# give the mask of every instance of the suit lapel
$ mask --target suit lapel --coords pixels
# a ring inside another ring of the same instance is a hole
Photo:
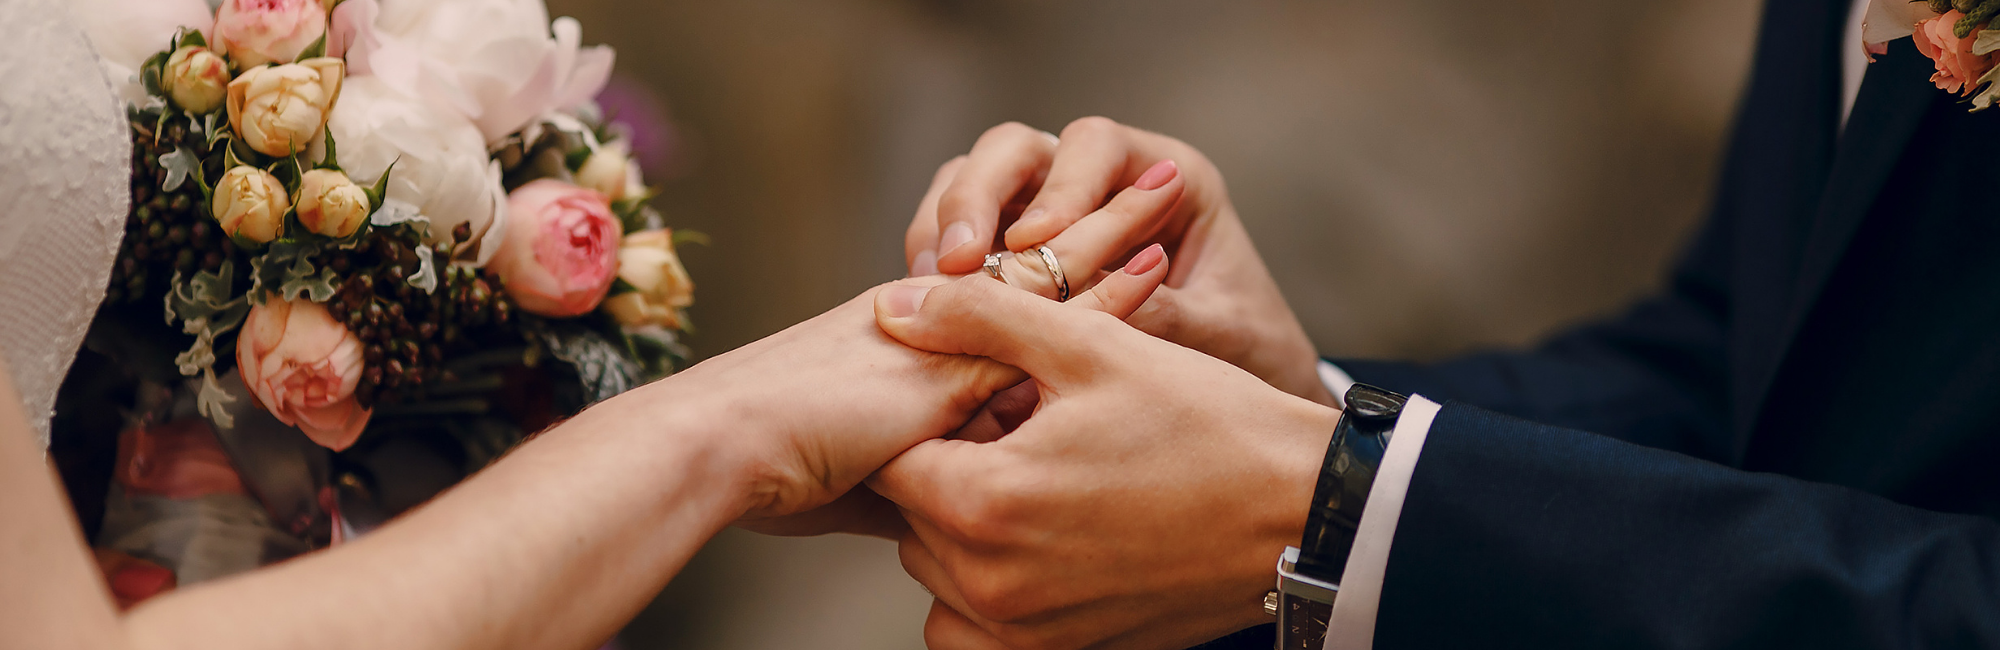
[[[1799,272],[1779,337],[1768,349],[1770,356],[1760,369],[1746,408],[1739,410],[1739,431],[1753,432],[1762,414],[1763,403],[1795,339],[1864,219],[1870,214],[1883,184],[1899,163],[1902,152],[1933,103],[1947,96],[1927,80],[1934,69],[1930,60],[1919,53],[1907,37],[1890,43],[1890,52],[1870,65],[1841,139],[1800,260]],[[1747,445],[1748,435],[1737,438]]]

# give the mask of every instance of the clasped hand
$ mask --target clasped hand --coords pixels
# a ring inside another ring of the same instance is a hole
[[[1186,144],[1099,119],[1072,124],[1059,139],[1017,124],[995,127],[968,154],[942,167],[906,238],[915,278],[880,287],[812,320],[669,378],[671,399],[736,425],[725,444],[746,468],[740,526],[775,534],[863,533],[897,539],[905,569],[937,597],[925,631],[931,648],[1181,648],[1265,621],[1260,605],[1279,551],[1299,538],[1319,461],[1338,415],[1315,372],[1316,356],[1229,206],[1219,173]],[[1046,245],[1062,262],[1077,297],[1062,305],[1047,269],[1009,261],[1002,284],[978,272],[987,253]]]

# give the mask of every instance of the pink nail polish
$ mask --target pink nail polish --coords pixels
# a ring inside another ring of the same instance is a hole
[[[1135,182],[1134,187],[1143,191],[1149,191],[1159,189],[1174,179],[1178,174],[1177,164],[1171,160],[1163,160],[1152,167]]]
[[[1165,253],[1162,245],[1157,243],[1148,247],[1129,261],[1122,270],[1126,274],[1136,276],[1143,275],[1153,270],[1165,259]]]

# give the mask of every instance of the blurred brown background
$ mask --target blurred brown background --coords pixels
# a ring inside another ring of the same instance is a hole
[[[1102,115],[1182,138],[1205,151],[1222,169],[1250,231],[1322,353],[1431,357],[1481,346],[1523,344],[1563,324],[1610,311],[1653,286],[1700,215],[1747,61],[1759,3],[1730,0],[1441,2],[1112,0],[548,0],[552,14],[581,18],[587,41],[613,44],[624,76],[663,97],[682,132],[660,203],[674,225],[706,231],[715,246],[685,253],[699,287],[693,348],[707,357],[777,331],[902,273],[901,234],[936,165],[968,149],[981,130],[1009,119],[1056,131],[1076,117]],[[892,543],[856,538],[788,540],[731,531],[716,540],[623,636],[629,650],[809,647],[829,650],[919,648],[928,596],[900,572]]]

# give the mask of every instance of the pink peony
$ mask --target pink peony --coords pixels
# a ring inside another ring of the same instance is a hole
[[[1930,80],[1940,89],[1963,95],[1976,90],[1977,83],[1995,64],[1993,54],[1977,55],[1972,53],[1974,43],[1982,29],[1974,29],[1964,38],[1958,38],[1954,32],[1954,25],[1965,16],[1955,9],[1940,16],[1919,22],[1915,27],[1914,41],[1920,52],[1934,61],[1936,71]]]
[[[489,267],[499,275],[503,287],[521,308],[532,313],[555,317],[574,317],[590,312],[602,301],[618,272],[618,251],[623,228],[610,209],[608,199],[600,193],[558,181],[545,179],[526,184],[509,195],[506,236]]]
[[[216,49],[227,53],[240,69],[270,63],[289,63],[327,32],[327,13],[320,0],[224,0],[217,14],[215,23]]]
[[[363,373],[363,347],[359,339],[331,316],[322,305],[305,300],[285,301],[273,296],[262,305],[253,308],[243,326],[238,343],[238,364],[245,383],[260,405],[284,423],[298,428],[317,443],[336,451],[344,450],[358,438],[373,412],[358,405],[353,395]]]

